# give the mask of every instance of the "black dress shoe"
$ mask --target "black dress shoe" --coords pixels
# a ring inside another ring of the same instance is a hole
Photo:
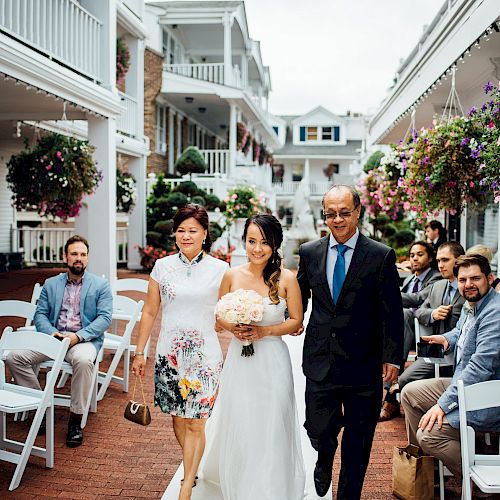
[[[314,472],[314,482],[316,491],[319,496],[322,497],[326,495],[330,489],[332,478],[332,466],[325,468],[319,464],[319,460],[316,464]]]
[[[73,448],[80,446],[83,442],[83,431],[80,424],[81,422],[73,420],[70,420],[68,426],[68,432],[66,440],[66,444],[68,447]]]

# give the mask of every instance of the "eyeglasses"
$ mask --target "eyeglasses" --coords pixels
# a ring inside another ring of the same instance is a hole
[[[350,211],[342,210],[344,211],[327,213],[323,212],[323,215],[325,219],[336,219],[337,217],[343,220],[344,220],[350,217],[356,211],[358,207],[356,207],[356,208]]]

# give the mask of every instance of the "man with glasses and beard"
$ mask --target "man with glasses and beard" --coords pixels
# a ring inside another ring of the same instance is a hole
[[[102,346],[104,333],[111,324],[112,316],[112,293],[107,281],[87,271],[89,245],[85,238],[75,235],[66,242],[64,249],[64,257],[68,271],[46,280],[40,296],[34,318],[37,331],[62,339],[66,337],[70,337],[70,345],[65,361],[72,365],[73,373],[71,381],[71,400],[70,413],[66,443],[68,447],[77,447],[83,443],[83,432],[81,426],[82,415],[86,406],[91,384],[91,376],[97,354]],[[35,369],[36,365],[48,359],[42,354],[35,351],[13,351],[8,355],[6,362],[17,384],[36,389],[40,389]]]
[[[406,385],[402,390],[401,399],[405,414],[409,442],[422,448],[425,453],[437,457],[459,480],[462,474],[461,465],[457,380],[461,378],[466,386],[489,380],[500,380],[500,329],[498,325],[500,317],[500,295],[491,288],[493,277],[488,260],[481,255],[473,254],[458,257],[455,264],[454,273],[457,278],[459,292],[466,300],[456,327],[443,335],[422,336],[421,339],[429,343],[443,345],[445,352],[454,352],[454,373],[452,378],[443,378],[414,381]],[[467,416],[469,425],[478,431],[500,431],[500,408],[489,408],[482,410],[469,412]]]

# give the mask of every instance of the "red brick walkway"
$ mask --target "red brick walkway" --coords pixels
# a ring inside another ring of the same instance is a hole
[[[147,429],[130,423],[123,418],[123,411],[129,396],[112,383],[103,400],[99,402],[97,414],[90,414],[85,433],[85,441],[81,447],[74,449],[65,448],[65,439],[67,420],[67,409],[56,409],[55,454],[55,467],[47,470],[40,458],[30,458],[19,487],[13,492],[7,492],[14,468],[12,464],[0,461],[0,498],[26,499],[43,498],[88,499],[117,497],[124,498],[160,498],[181,461],[181,451],[175,439],[170,419],[157,409],[152,407],[152,423]],[[384,499],[395,498],[391,495],[392,455],[393,447],[405,443],[404,418],[399,418],[378,425],[363,494],[365,499]],[[0,274],[0,300],[11,298],[29,300],[34,282],[42,283],[46,278],[59,273],[60,269],[33,269]],[[152,402],[153,390],[153,363],[147,365],[145,384],[146,397]],[[14,436],[27,432],[27,423],[9,422],[8,429],[12,430]],[[156,343],[161,319],[157,318],[153,331],[153,347]],[[119,271],[119,277],[148,277],[125,271]],[[20,326],[12,321],[2,321],[0,325],[0,331],[9,323]],[[227,350],[228,338],[222,337],[223,350]],[[338,478],[338,461],[334,467]]]

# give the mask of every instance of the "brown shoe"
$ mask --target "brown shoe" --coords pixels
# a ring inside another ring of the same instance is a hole
[[[379,422],[387,421],[399,416],[400,416],[400,407],[399,403],[391,403],[387,401],[384,401],[380,414],[379,418]]]

